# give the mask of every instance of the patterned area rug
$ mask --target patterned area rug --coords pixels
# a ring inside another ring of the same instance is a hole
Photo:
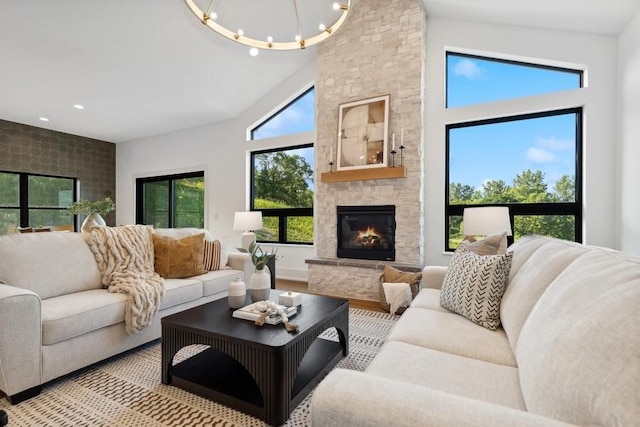
[[[120,427],[189,426],[241,426],[248,427],[267,426],[263,421],[174,387],[160,384],[161,349],[157,341],[111,360],[95,365],[48,384],[40,395],[17,405],[10,405],[5,398],[0,400],[0,407],[9,413],[9,427],[34,426],[68,427],[75,426],[116,426]],[[398,316],[365,310],[349,309],[349,356],[338,363],[338,367],[361,371],[365,369],[379,350]],[[310,394],[291,414],[285,426],[310,426]],[[177,357],[186,358],[202,350],[200,346],[192,346],[181,350]],[[325,332],[321,337],[337,341],[335,328]]]

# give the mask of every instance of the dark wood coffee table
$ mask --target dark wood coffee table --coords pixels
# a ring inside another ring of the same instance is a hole
[[[258,327],[253,322],[234,318],[225,298],[172,315],[162,318],[162,383],[176,386],[234,408],[262,419],[271,425],[282,425],[288,418],[291,412],[335,365],[340,360],[348,354],[348,300],[305,294],[298,312],[290,321],[300,326],[298,333],[288,333],[282,324]],[[173,366],[173,358],[181,348],[195,344],[205,344],[209,348]],[[317,337],[332,326],[338,331],[339,343]],[[276,302],[281,291],[272,290],[270,299]]]

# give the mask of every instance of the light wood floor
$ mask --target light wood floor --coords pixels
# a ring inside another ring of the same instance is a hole
[[[276,279],[276,289],[283,290],[307,293],[309,293],[308,286],[307,282],[296,281],[281,279]],[[385,312],[383,311],[378,301],[369,301],[354,299],[349,299],[349,304],[351,308],[371,310],[372,311]]]

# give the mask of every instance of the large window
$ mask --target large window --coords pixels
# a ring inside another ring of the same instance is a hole
[[[582,215],[581,204],[582,184],[581,163],[583,116],[582,108],[565,108],[551,104],[546,111],[529,114],[510,114],[502,107],[496,109],[506,111],[504,115],[489,119],[468,120],[446,125],[446,153],[445,250],[454,250],[462,239],[462,215],[465,207],[492,205],[501,205],[510,207],[514,239],[529,234],[542,234],[569,240],[582,241]],[[582,88],[582,71],[452,53],[447,53],[447,108],[466,107],[464,116],[485,115],[485,109],[475,105],[513,98],[523,98],[563,90]],[[526,110],[526,100],[517,107]]]
[[[255,140],[286,135],[294,133],[309,132],[315,130],[315,92],[313,86],[309,89],[252,129],[250,133],[251,140]]]
[[[174,228],[189,227],[204,228],[204,171],[197,172],[136,179],[136,223],[152,225],[156,228]]]
[[[314,196],[313,189],[314,152],[312,144],[274,150],[256,151],[251,154],[251,210],[261,210],[263,215],[263,229],[256,232],[257,241],[263,242],[313,244],[313,200]]]
[[[74,217],[67,209],[76,199],[76,179],[72,178],[31,174],[26,173],[0,172],[0,234],[8,234],[16,232],[19,227],[31,227],[36,228],[62,226],[71,227],[74,222]]]

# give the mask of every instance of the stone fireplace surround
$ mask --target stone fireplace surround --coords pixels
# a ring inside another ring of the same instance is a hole
[[[422,268],[424,235],[423,228],[424,207],[422,202],[424,105],[421,95],[424,77],[424,63],[425,17],[421,0],[370,0],[359,2],[340,31],[317,47],[316,115],[316,195],[315,206],[317,258],[307,260],[309,292],[341,297],[377,301],[379,278],[385,264],[404,270],[418,271]],[[358,180],[343,182],[321,182],[320,175],[329,171],[329,151],[337,152],[336,142],[339,104],[374,97],[385,94],[390,94],[389,133],[399,135],[404,130],[403,166],[407,169],[406,178]],[[390,262],[337,258],[336,205],[383,205],[396,204],[396,261]]]

